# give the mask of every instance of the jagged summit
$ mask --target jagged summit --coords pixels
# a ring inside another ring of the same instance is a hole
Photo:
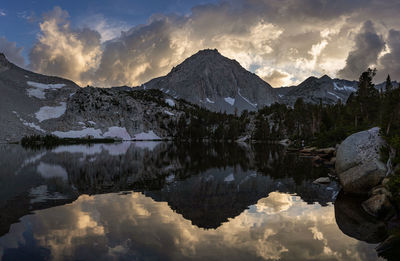
[[[323,75],[322,77],[318,78],[323,81],[330,81],[333,79],[331,77],[325,74],[326,75]]]
[[[10,68],[11,64],[12,65],[8,60],[5,55],[5,54],[0,52],[0,72],[2,72]]]
[[[339,101],[345,102],[351,93],[356,91],[357,87],[357,82],[338,79],[333,79],[327,75],[323,75],[323,76],[319,78],[312,76],[308,78],[298,85],[289,88],[284,93],[284,90],[276,90],[283,95],[282,99],[285,103],[293,105],[298,98],[302,98],[305,102],[310,103],[317,103],[321,102],[325,104],[333,104]]]
[[[8,60],[4,53],[0,53],[0,142],[5,141],[16,141],[26,135],[39,134],[44,134],[42,120],[52,115],[57,116],[65,109],[67,100],[80,87],[71,81],[57,77],[43,75],[32,72],[19,67]]]
[[[150,88],[159,89],[178,98],[182,98],[211,110],[230,113],[239,112],[246,110],[255,110],[269,104],[279,101],[271,86],[256,75],[246,70],[236,61],[223,56],[215,49],[207,49],[200,51],[188,58],[182,63],[172,69],[170,73],[163,77],[154,79],[143,85],[143,88]]]

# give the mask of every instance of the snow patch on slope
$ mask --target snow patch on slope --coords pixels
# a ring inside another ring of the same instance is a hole
[[[36,125],[36,124],[28,122],[20,117],[19,114],[15,111],[13,111],[13,112],[22,123],[22,124],[26,126],[34,129],[41,132],[45,133],[46,131],[41,128],[41,127]]]
[[[119,138],[123,140],[130,140],[132,139],[128,132],[127,131],[125,127],[119,127],[113,126],[115,127],[110,127],[107,132],[102,135],[105,137],[110,137],[115,138],[115,137]]]
[[[88,137],[100,139],[105,138],[116,138],[124,140],[161,140],[161,138],[155,134],[152,130],[147,132],[143,132],[135,135],[132,138],[125,127],[119,127],[115,126],[113,127],[109,127],[107,131],[103,135],[103,133],[100,129],[90,128],[85,128],[81,130],[73,130],[64,132],[56,131],[52,132],[52,134],[61,138],[86,138]]]
[[[35,113],[36,118],[41,122],[50,119],[58,118],[60,117],[65,113],[66,109],[66,102],[61,102],[59,106],[52,107],[48,106],[41,107],[39,111]]]
[[[238,93],[240,97],[244,99],[244,100],[252,106],[255,107],[257,107],[257,104],[255,103],[250,102],[250,100],[241,95],[240,90],[241,89],[238,89]]]
[[[344,87],[337,86],[339,85],[335,82],[333,82],[334,86],[334,90],[341,91],[356,92],[356,89],[354,87],[348,86],[342,86]]]
[[[164,110],[164,114],[165,113],[170,116],[174,116],[175,114],[166,110]]]
[[[211,100],[207,97],[206,100],[206,102],[213,104],[215,103],[215,102]]]
[[[35,97],[39,99],[45,99],[45,93],[40,89],[33,88],[31,89],[27,89],[27,93],[29,97]]]
[[[342,99],[337,95],[335,93],[329,92],[327,93],[329,94],[336,97],[339,101],[340,100]]]
[[[27,84],[33,88],[27,90],[28,96],[31,97],[35,97],[39,99],[45,99],[45,90],[50,90],[59,89],[65,86],[65,84],[46,84],[29,81],[27,81]]]
[[[144,132],[134,135],[134,140],[161,140],[161,138],[155,134],[151,129],[149,132]]]
[[[226,177],[225,176],[224,182],[231,182],[235,180],[235,178],[232,172],[231,174]]]
[[[52,134],[61,138],[85,138],[91,136],[89,137],[98,138],[103,138],[102,135],[102,131],[99,129],[89,128],[85,128],[81,130],[73,130],[65,132],[57,131],[52,132]]]
[[[226,102],[232,106],[234,105],[235,101],[235,99],[230,97],[226,97],[225,99],[224,97],[225,102]]]
[[[174,107],[175,106],[175,102],[171,99],[165,99],[165,101],[169,106]]]

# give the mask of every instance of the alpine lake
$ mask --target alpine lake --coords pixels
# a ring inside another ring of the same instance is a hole
[[[324,167],[314,167],[311,158],[288,152],[284,146],[266,144],[142,142],[124,142],[120,143],[62,146],[44,149],[26,149],[19,145],[0,144],[0,260],[9,260],[201,260],[381,260],[374,248],[386,235],[382,224],[363,214],[358,200],[342,193],[336,180],[326,184],[314,184],[314,180],[320,177],[326,177],[331,170]]]

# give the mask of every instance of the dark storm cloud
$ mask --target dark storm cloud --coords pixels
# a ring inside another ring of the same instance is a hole
[[[161,71],[165,71],[171,69],[170,57],[174,50],[171,49],[171,28],[176,26],[178,22],[172,18],[168,17],[153,17],[149,24],[135,27],[128,31],[123,33],[119,38],[107,43],[103,52],[99,68],[96,72],[97,82],[104,85],[120,85],[144,82],[157,75]]]
[[[349,79],[356,79],[364,71],[369,67],[377,64],[379,54],[383,51],[385,47],[385,43],[381,35],[377,33],[372,22],[367,20],[364,24],[360,32],[355,39],[355,45],[353,49],[350,53],[346,61],[346,65],[343,69],[339,71],[339,76]]]
[[[390,52],[381,57],[380,62],[382,66],[379,71],[378,74],[379,76],[380,74],[382,79],[386,74],[390,74],[392,79],[400,80],[400,31],[394,30],[390,30],[389,33],[387,41],[387,45],[390,51]]]

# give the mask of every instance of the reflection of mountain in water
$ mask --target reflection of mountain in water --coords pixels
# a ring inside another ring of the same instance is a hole
[[[267,197],[269,193],[276,191],[292,193],[296,193],[307,202],[318,202],[322,205],[332,201],[334,193],[337,189],[334,184],[327,190],[325,186],[316,185],[311,183],[312,180],[304,181],[297,184],[293,178],[285,178],[277,179],[252,171],[243,171],[240,167],[236,168],[228,167],[224,169],[211,169],[199,175],[193,176],[181,181],[176,181],[168,184],[160,190],[145,192],[145,195],[152,197],[155,201],[164,201],[168,203],[172,209],[181,214],[187,219],[191,220],[194,225],[204,228],[218,228],[222,222],[226,222],[230,218],[237,216],[250,205],[256,204],[259,199]]]
[[[1,145],[0,150],[0,165],[4,167],[0,176],[0,220],[1,226],[0,234],[6,233],[10,225],[33,210],[51,207],[73,201],[81,194],[93,194],[124,191],[125,190],[139,190],[158,201],[166,201],[172,208],[199,227],[208,228],[217,228],[223,222],[240,214],[250,205],[274,191],[296,193],[308,203],[319,202],[322,206],[331,201],[337,189],[334,183],[328,187],[312,184],[312,180],[321,175],[326,175],[326,170],[313,168],[309,160],[285,153],[283,147],[258,145],[251,148],[234,144],[183,144],[144,142],[142,143],[130,143],[63,146],[47,151],[27,151],[17,145]]]

